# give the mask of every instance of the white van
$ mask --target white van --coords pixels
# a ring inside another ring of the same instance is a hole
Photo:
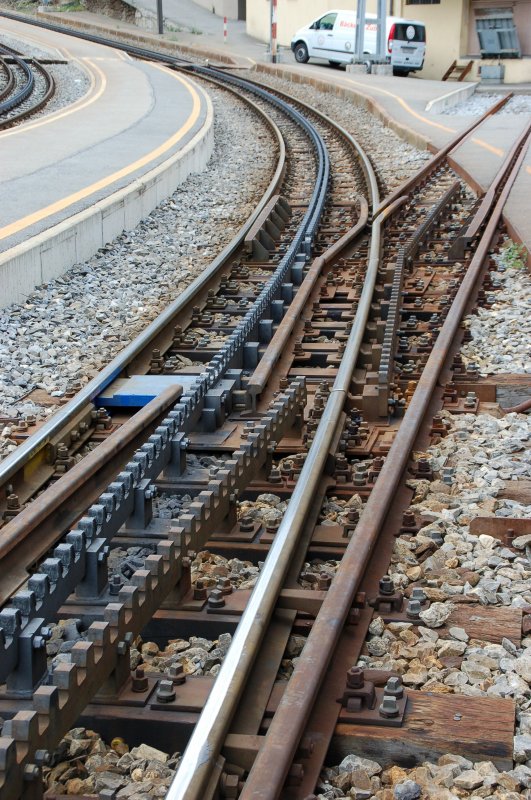
[[[331,64],[351,63],[355,51],[356,11],[338,10],[328,12],[299,30],[292,39],[291,48],[298,63],[305,63],[312,57],[328,59]],[[395,75],[406,75],[410,72],[422,69],[425,55],[426,35],[424,23],[396,17],[386,17],[387,53]],[[366,14],[365,31],[363,51],[367,54],[375,54],[377,49],[377,17],[373,14]]]

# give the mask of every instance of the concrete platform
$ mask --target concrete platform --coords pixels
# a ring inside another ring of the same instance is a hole
[[[203,88],[189,78],[157,65],[133,60],[123,53],[66,36],[28,26],[0,17],[0,32],[57,53],[88,73],[91,83],[88,93],[74,104],[1,133],[0,200],[2,215],[0,226],[0,305],[23,301],[36,285],[55,278],[75,263],[84,260],[125,229],[131,229],[178,186],[191,173],[203,170],[213,150],[213,115],[211,103]]]

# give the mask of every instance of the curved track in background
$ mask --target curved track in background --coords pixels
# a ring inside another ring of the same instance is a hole
[[[0,48],[0,55],[4,55],[4,68],[9,68],[5,61],[6,55],[10,58],[22,74],[23,78],[20,88],[16,89],[17,81],[14,71],[10,69],[10,77],[0,100],[0,130],[4,130],[15,125],[28,118],[44,107],[54,95],[55,85],[53,77],[36,59],[31,59],[31,64],[16,51],[2,44]],[[35,79],[36,71],[40,74],[44,84],[44,90],[41,92],[37,90]]]

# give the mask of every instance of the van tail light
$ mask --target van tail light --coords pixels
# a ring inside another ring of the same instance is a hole
[[[394,38],[396,25],[393,23],[390,30],[388,38],[388,53],[392,53],[392,45]]]

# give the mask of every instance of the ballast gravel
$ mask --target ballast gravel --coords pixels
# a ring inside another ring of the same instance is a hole
[[[378,176],[383,196],[391,191],[422,167],[432,157],[427,151],[418,149],[402,140],[397,134],[361,105],[357,105],[326,92],[321,91],[308,85],[295,83],[269,75],[261,75],[260,80],[270,86],[300,99],[321,111],[344,127],[360,144],[370,156],[371,161]]]
[[[111,791],[118,800],[154,798],[164,798],[180,760],[180,753],[170,754],[144,743],[130,748],[122,738],[116,737],[107,745],[95,731],[79,727],[69,731],[51,755],[51,764],[43,769],[44,788],[53,794],[64,795],[97,795],[104,790]]]
[[[461,354],[465,364],[474,363],[478,366],[480,375],[507,373],[531,374],[531,276],[524,264],[518,256],[518,248],[513,244],[502,248],[498,257],[497,272],[492,273],[495,288],[487,293],[488,307],[478,307],[477,313],[468,317],[464,324],[470,331],[472,340],[461,347]]]
[[[316,792],[317,800],[428,800],[458,800],[463,797],[472,800],[524,800],[528,798],[531,785],[531,770],[522,764],[509,771],[499,771],[491,761],[472,761],[457,754],[445,754],[435,762],[426,761],[413,768],[408,769],[398,766],[385,767],[377,761],[354,754],[349,754],[336,766],[323,768]]]
[[[76,381],[84,385],[197,277],[232,238],[251,212],[267,185],[277,160],[269,131],[242,103],[213,88],[211,94],[215,110],[215,151],[204,173],[192,176],[132,231],[125,232],[84,264],[77,264],[63,276],[40,287],[29,296],[26,303],[0,310],[0,416],[12,418],[30,413],[45,418],[53,413],[69,385]],[[18,446],[10,437],[13,426],[6,424],[0,431],[0,460]],[[33,403],[29,395],[35,388],[47,392],[47,405]]]
[[[91,83],[89,76],[85,71],[70,61],[66,64],[49,64],[43,65],[55,81],[55,91],[53,96],[45,106],[25,121],[32,120],[53,113],[83,97],[89,90]],[[57,51],[53,50],[47,51],[27,44],[21,40],[2,35],[1,43],[21,53],[25,56],[31,56],[38,59],[57,57]]]
[[[502,99],[504,95],[500,94],[482,93],[474,93],[471,97],[455,105],[438,112],[439,113],[450,116],[481,116],[496,103]],[[531,96],[527,95],[514,95],[500,110],[497,114],[506,115],[531,114]]]
[[[531,785],[531,547],[531,535],[516,536],[511,547],[493,535],[471,532],[470,524],[477,517],[509,518],[530,518],[531,456],[529,446],[531,423],[527,415],[511,413],[499,418],[486,414],[452,415],[444,411],[440,415],[448,433],[422,455],[427,457],[435,475],[432,481],[415,479],[407,483],[415,492],[411,507],[421,527],[417,533],[404,533],[396,539],[389,572],[395,586],[409,597],[421,590],[431,605],[420,612],[418,622],[386,622],[378,616],[371,623],[365,648],[358,663],[361,667],[396,671],[407,688],[429,693],[515,699],[516,717],[513,753],[516,769],[505,772],[469,762],[452,776],[440,781],[439,765],[424,764],[423,781],[402,770],[389,788],[383,784],[369,795],[382,800],[401,797],[394,786],[411,779],[418,784],[416,797],[451,800],[455,797],[528,798]],[[470,620],[486,606],[519,609],[523,615],[523,636],[517,644],[510,638],[514,631],[493,642],[493,631],[485,630],[486,639],[471,636],[456,619],[460,609],[470,609]],[[350,797],[346,780],[337,787],[331,773],[327,776],[337,792],[323,797]],[[481,779],[469,774],[473,771],[480,772]],[[474,789],[471,795],[463,792]]]

